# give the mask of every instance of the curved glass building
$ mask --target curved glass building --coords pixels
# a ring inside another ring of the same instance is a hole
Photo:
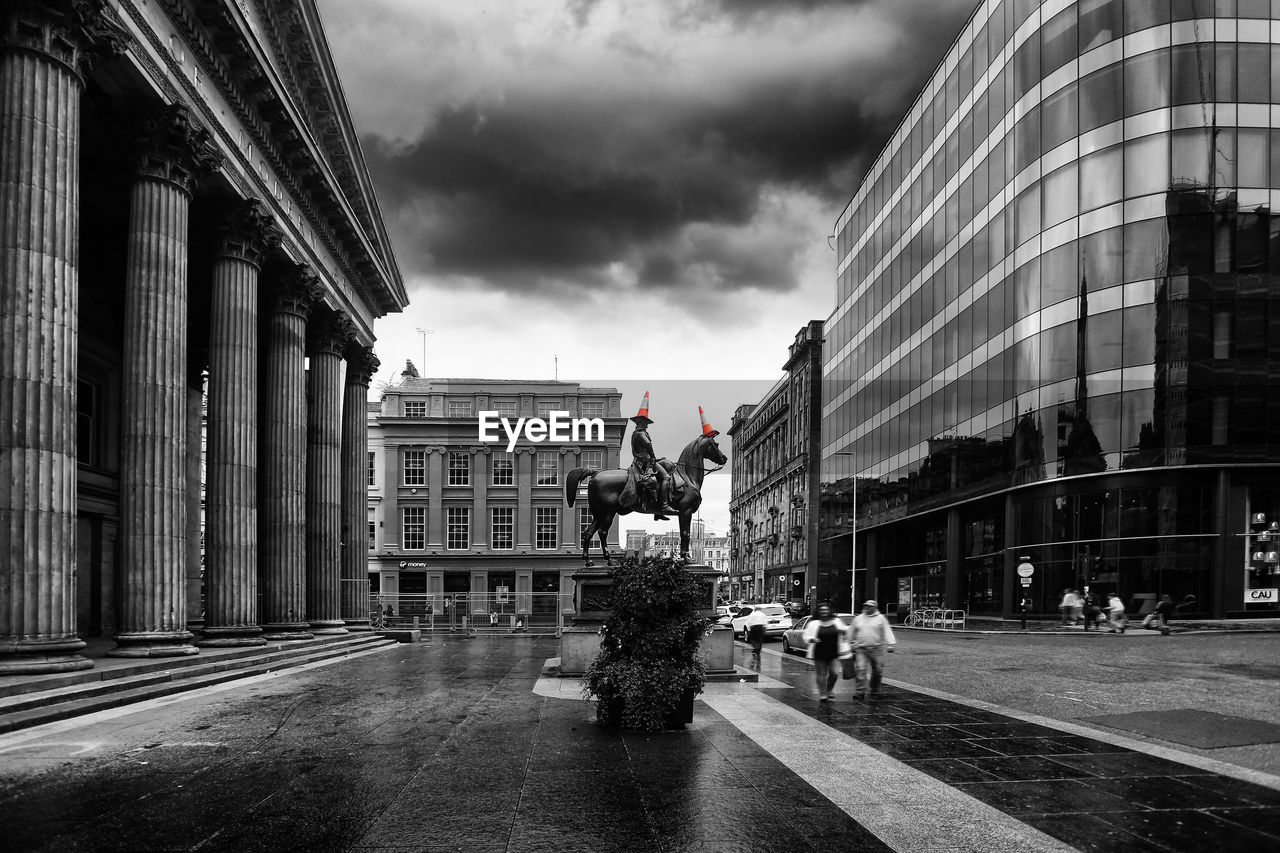
[[[1280,2],[1263,0],[985,0],[977,9],[838,220],[837,307],[825,326],[821,554],[833,583],[853,558],[855,598],[878,597],[890,610],[937,605],[1008,617],[1027,595],[1035,612],[1055,613],[1065,587],[1120,593],[1133,615],[1170,593],[1184,616],[1277,615],[1280,560],[1280,211],[1280,89]],[[1034,569],[1027,585],[1014,569],[1026,561]]]

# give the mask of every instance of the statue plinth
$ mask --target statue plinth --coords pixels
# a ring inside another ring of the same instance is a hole
[[[696,577],[703,591],[699,598],[698,613],[714,621],[717,598],[719,571],[704,564],[697,564],[689,563],[684,566],[685,570]]]
[[[600,650],[599,629],[610,616],[610,593],[613,583],[610,567],[591,567],[578,570],[571,576],[575,583],[574,610],[569,625],[562,629],[560,639],[561,675],[580,675]],[[683,568],[696,578],[701,589],[697,611],[703,617],[714,621],[719,571],[703,564],[686,564]],[[717,631],[704,644],[702,652],[711,671],[732,673],[732,633]]]
[[[613,584],[610,567],[590,567],[574,572],[571,576],[575,583],[573,625],[577,627],[584,626],[598,626],[608,619],[610,612],[610,594]]]
[[[600,628],[610,615],[609,601],[612,585],[611,566],[582,568],[571,575],[575,583],[573,611],[565,613],[567,625],[562,630],[560,636],[560,675],[565,676],[580,676],[600,651]]]

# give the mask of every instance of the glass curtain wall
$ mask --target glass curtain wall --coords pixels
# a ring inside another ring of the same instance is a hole
[[[990,0],[982,3],[837,222],[837,302],[827,327],[824,381],[824,490],[857,481],[857,511],[830,536],[865,530],[985,494],[1080,476],[1190,466],[1280,462],[1280,133],[1280,44],[1272,44],[1280,4],[1247,0],[1082,0],[1067,4]],[[1203,522],[1180,502],[1205,512],[1201,488],[1114,490],[1099,511],[1126,545],[1089,545],[1108,538],[1081,520],[1095,511],[1082,485],[1055,512],[1034,497],[998,549],[1031,542],[1068,542],[1047,561],[1044,599],[1087,577],[1083,561],[1103,560],[1098,576],[1185,573],[1189,595],[1204,585],[1192,563],[1206,564]],[[962,525],[963,595],[973,605],[994,607],[1000,596],[989,581],[996,553],[974,545],[968,517]],[[1133,518],[1154,519],[1163,536],[1190,538],[1159,545],[1120,519],[1126,505]]]

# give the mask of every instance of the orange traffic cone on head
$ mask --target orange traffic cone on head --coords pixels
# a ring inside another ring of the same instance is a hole
[[[707,437],[713,437],[719,434],[716,430],[712,429],[705,415],[703,407],[699,406],[699,411],[702,429],[702,434]]]
[[[654,422],[648,417],[649,407],[649,393],[646,391],[641,405],[636,416],[629,419],[639,425],[643,420],[643,424],[648,424]]]

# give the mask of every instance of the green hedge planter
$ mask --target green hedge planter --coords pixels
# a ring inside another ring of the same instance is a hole
[[[584,673],[584,693],[597,701],[597,718],[602,724],[631,730],[660,731],[692,722],[693,698],[702,691],[706,670],[697,655],[699,643],[709,624],[697,611],[703,593],[698,580],[673,558],[627,558],[611,572],[610,615],[602,629],[601,651]]]

